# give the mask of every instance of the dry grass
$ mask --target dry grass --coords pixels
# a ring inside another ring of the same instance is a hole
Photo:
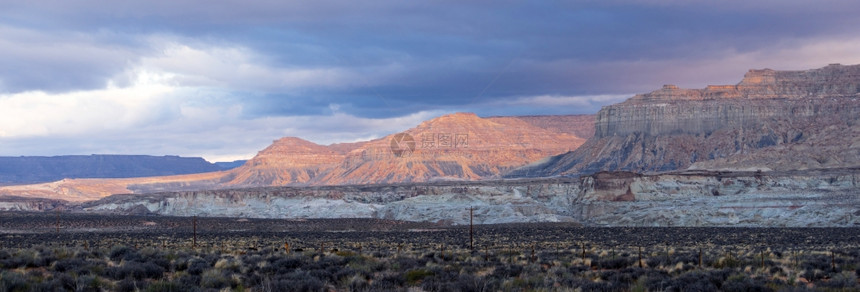
[[[388,227],[384,222],[355,220],[249,220],[200,218],[198,248],[191,248],[190,218],[152,217],[138,218],[133,216],[65,218],[79,225],[96,226],[102,221],[111,225],[104,230],[88,231],[64,229],[60,232],[18,232],[15,225],[39,224],[40,217],[32,214],[31,221],[5,221],[0,224],[14,231],[0,235],[0,291],[43,290],[193,291],[197,290],[308,291],[574,291],[733,291],[750,290],[769,291],[807,289],[830,291],[856,291],[860,249],[854,239],[857,229],[582,228],[561,224],[524,224],[477,226],[476,251],[468,250],[468,227],[441,227],[430,224],[402,223]],[[53,217],[47,217],[44,224],[53,223]],[[643,268],[639,268],[641,246]],[[289,243],[290,250],[284,250],[284,243]]]

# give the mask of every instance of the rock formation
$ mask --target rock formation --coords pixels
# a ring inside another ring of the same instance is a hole
[[[319,145],[299,138],[289,137],[278,140],[240,167],[227,171],[191,175],[126,179],[74,179],[34,185],[0,187],[0,195],[34,198],[54,198],[80,202],[120,193],[148,193],[166,191],[213,189],[264,186],[401,183],[437,180],[474,180],[493,177],[536,160],[569,151],[581,145],[585,140],[576,134],[593,134],[593,115],[575,116],[481,117],[467,113],[458,113],[435,118],[404,132],[369,141],[328,145]],[[395,138],[408,136],[412,145],[391,145]]]
[[[620,170],[638,172],[657,172],[691,168],[734,170],[754,169],[771,170],[807,169],[860,166],[860,65],[845,66],[833,64],[823,68],[803,71],[750,70],[738,85],[710,86],[704,89],[681,89],[672,85],[665,85],[662,89],[646,94],[637,95],[621,103],[604,107],[597,115],[594,136],[575,151],[551,158],[540,164],[528,166],[509,173],[509,177],[587,174],[605,170]]]
[[[31,212],[36,211],[56,211],[63,210],[69,207],[69,202],[61,200],[33,198],[9,197],[0,197],[0,211],[27,211]]]
[[[421,182],[437,179],[472,180],[490,177],[539,159],[574,149],[583,143],[584,139],[572,133],[589,132],[592,116],[566,116],[502,117],[482,118],[470,113],[456,113],[432,119],[404,132],[365,142],[336,144],[328,146],[320,145],[294,137],[283,138],[275,142],[244,165],[234,170],[222,180],[222,186],[245,186],[322,185]],[[398,146],[391,144],[398,137],[408,137],[410,143]]]
[[[371,141],[323,146],[295,138],[280,139],[242,167],[232,171],[176,177],[116,180],[72,180],[33,187],[21,186],[0,188],[0,194],[21,196],[17,198],[0,198],[0,208],[44,210],[62,208],[83,212],[287,218],[376,218],[465,224],[469,221],[467,207],[476,207],[476,223],[570,221],[589,226],[754,226],[787,227],[860,226],[860,197],[856,193],[860,179],[860,66],[831,65],[820,69],[801,71],[751,70],[738,85],[710,86],[704,89],[683,89],[669,85],[651,93],[638,95],[622,103],[604,107],[596,117],[501,117],[481,118],[471,114],[454,114],[436,118],[398,134]],[[508,175],[519,179],[493,180],[498,174],[514,168]],[[26,199],[39,197],[62,198],[68,202]],[[592,136],[580,148],[580,134]],[[104,196],[125,190],[136,194]]]
[[[860,197],[855,194],[860,178],[859,169],[830,169],[814,171],[760,172],[718,172],[696,171],[648,175],[632,173],[601,173],[575,178],[550,178],[492,181],[442,182],[386,185],[295,187],[279,187],[121,195],[117,195],[71,207],[80,212],[111,213],[117,214],[142,213],[185,216],[224,216],[270,218],[374,218],[469,224],[469,207],[475,207],[475,224],[519,222],[578,222],[588,226],[759,226],[782,227],[843,227],[860,225]]]
[[[261,151],[253,158],[240,167],[234,170],[231,174],[232,179],[226,184],[237,185],[267,186],[272,185],[285,185],[309,182],[322,172],[330,168],[344,158],[344,153],[299,138],[287,137],[278,140],[268,147]]]
[[[341,162],[312,183],[317,185],[336,184],[355,184],[409,182],[422,182],[436,179],[473,180],[492,177],[506,171],[539,159],[571,150],[582,144],[585,140],[571,134],[558,132],[535,126],[528,122],[515,117],[484,119],[469,113],[459,113],[444,116],[428,121],[404,132],[414,144],[403,146],[409,148],[403,154],[392,151],[392,142],[397,136],[393,135],[368,142],[349,152]]]

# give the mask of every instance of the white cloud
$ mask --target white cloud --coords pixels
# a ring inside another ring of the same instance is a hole
[[[264,65],[264,58],[245,48],[239,47],[217,47],[197,48],[182,44],[170,42],[161,45],[163,54],[144,57],[139,62],[141,68],[158,72],[168,72],[174,75],[170,80],[182,86],[222,87],[243,90],[257,90],[290,89],[323,86],[343,86],[359,82],[366,78],[342,68],[281,68]]]
[[[170,74],[173,84],[184,86],[228,88],[234,90],[245,90],[273,92],[322,87],[329,88],[375,85],[402,72],[403,68],[395,64],[364,67],[325,66],[305,67],[289,65],[277,65],[275,61],[248,48],[236,45],[224,44],[220,45],[202,44],[166,36],[151,36],[148,41],[159,53],[141,57],[132,69]]]
[[[304,66],[279,63],[271,57],[259,53],[243,45],[186,38],[170,34],[126,35],[109,31],[86,33],[71,31],[43,31],[5,26],[0,22],[0,92],[16,92],[40,90],[50,92],[99,89],[108,84],[116,86],[129,86],[143,71],[168,78],[171,85],[187,87],[204,87],[263,92],[281,92],[323,87],[330,88],[376,85],[400,75],[405,69],[397,64],[377,64],[365,66],[331,65]],[[290,56],[290,51],[278,53],[283,56]]]
[[[143,72],[132,86],[124,88],[109,87],[104,89],[53,94],[40,91],[31,91],[13,94],[0,95],[0,138],[56,135],[58,136],[75,135],[93,131],[123,129],[134,127],[152,121],[156,114],[162,112],[168,97],[176,89],[154,81],[150,75]]]

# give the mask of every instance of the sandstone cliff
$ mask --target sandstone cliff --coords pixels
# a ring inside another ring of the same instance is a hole
[[[496,176],[501,173],[539,159],[569,151],[581,145],[585,140],[572,134],[592,131],[591,117],[571,116],[500,117],[482,118],[470,113],[456,113],[432,119],[402,133],[394,134],[375,140],[356,143],[346,143],[324,146],[293,137],[284,138],[276,141],[242,166],[226,174],[214,188],[260,186],[361,184],[411,182],[421,182],[433,180],[474,180]],[[402,145],[391,144],[398,138],[408,137]],[[141,193],[151,191],[145,186],[139,185],[136,190]]]
[[[231,179],[224,184],[231,185],[243,185],[262,186],[299,184],[309,182],[322,172],[326,171],[344,158],[344,154],[325,146],[319,145],[296,137],[286,137],[278,140],[268,147],[260,152],[253,158],[240,167],[231,172]]]
[[[819,69],[804,71],[751,70],[738,85],[710,86],[704,89],[682,89],[669,85],[651,93],[638,95],[624,102],[604,107],[596,116],[595,135],[576,151],[551,158],[543,163],[528,166],[509,173],[511,177],[530,176],[571,175],[581,173],[592,173],[603,170],[622,170],[638,172],[652,172],[685,169],[691,167],[699,169],[745,169],[780,170],[860,166],[860,65],[845,66],[833,64]]]
[[[538,127],[517,117],[484,119],[470,113],[457,113],[430,120],[404,132],[414,144],[410,144],[392,147],[397,134],[368,142],[349,152],[341,162],[312,183],[317,185],[334,184],[354,184],[408,182],[422,182],[436,179],[473,180],[491,177],[541,158],[566,152],[581,145],[585,140],[571,134]],[[397,153],[391,149],[408,148],[402,153]]]

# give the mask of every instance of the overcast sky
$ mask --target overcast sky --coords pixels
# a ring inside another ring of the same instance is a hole
[[[818,68],[831,63],[860,64],[860,2],[854,1],[486,1],[300,1],[258,1],[255,6],[242,1],[146,1],[3,1],[0,5],[0,155],[135,154],[201,156],[213,162],[250,157],[279,137],[296,136],[322,144],[375,138],[413,127],[421,121],[447,113],[467,111],[480,115],[565,114],[595,113],[601,107],[668,84],[697,89],[709,84],[736,84],[749,68],[797,69]]]

